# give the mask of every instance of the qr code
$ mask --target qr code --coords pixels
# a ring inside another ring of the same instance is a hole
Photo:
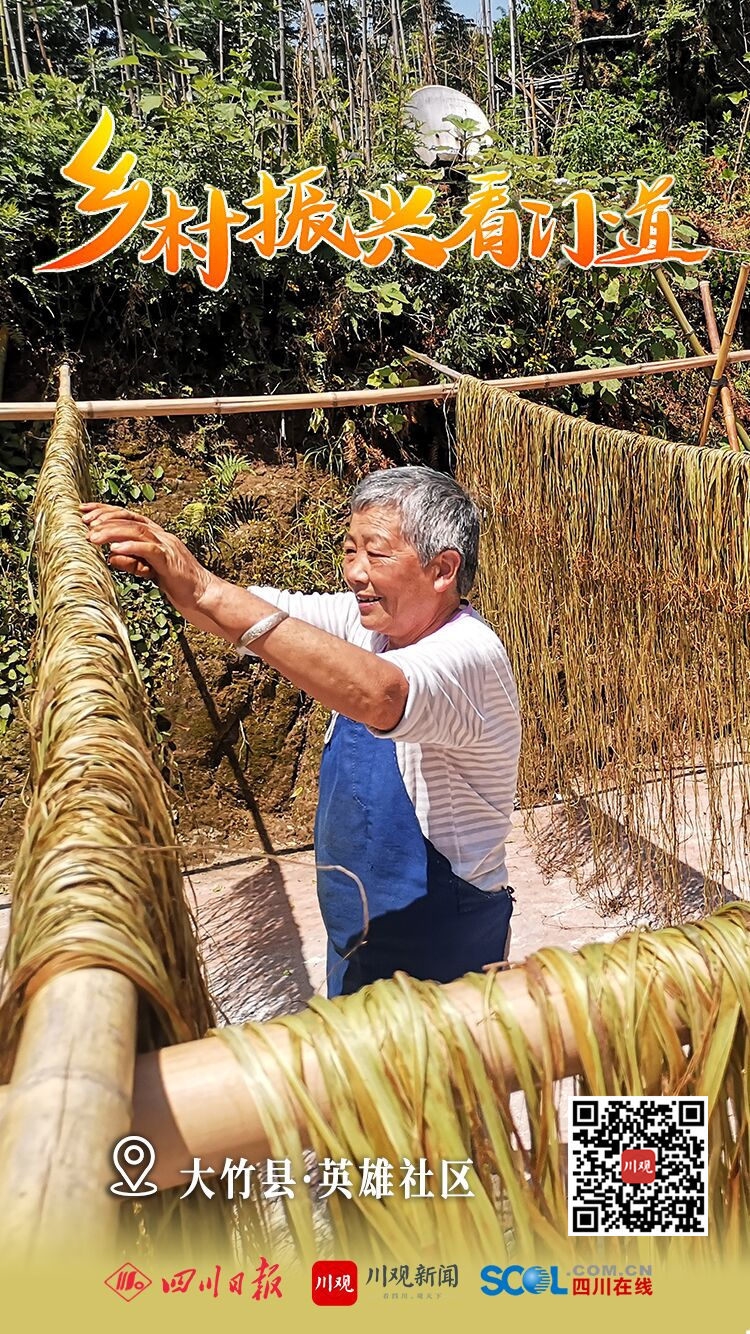
[[[707,1235],[707,1097],[678,1097],[572,1096],[569,1101],[568,1197],[568,1232],[570,1236]]]

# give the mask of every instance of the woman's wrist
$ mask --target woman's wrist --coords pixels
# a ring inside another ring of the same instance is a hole
[[[236,647],[242,635],[279,609],[245,588],[235,585],[209,573],[209,579],[203,592],[198,600],[197,609],[203,621],[210,620],[214,633]]]

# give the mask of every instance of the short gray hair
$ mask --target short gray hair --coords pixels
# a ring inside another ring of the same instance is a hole
[[[456,585],[460,596],[466,596],[473,585],[477,566],[480,523],[479,511],[470,496],[449,476],[425,466],[409,466],[376,471],[363,478],[355,488],[351,501],[351,512],[355,513],[377,506],[395,509],[399,515],[403,537],[415,549],[422,565],[426,565],[444,550],[454,550],[462,557]]]

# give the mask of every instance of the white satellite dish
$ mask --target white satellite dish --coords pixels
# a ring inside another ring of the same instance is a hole
[[[417,90],[411,97],[405,109],[405,117],[417,130],[416,152],[427,166],[452,163],[458,158],[464,159],[473,157],[491,141],[486,137],[490,127],[486,117],[479,106],[458,90],[443,85],[430,85]],[[465,134],[453,123],[446,120],[446,116],[455,116],[461,120],[475,123]]]

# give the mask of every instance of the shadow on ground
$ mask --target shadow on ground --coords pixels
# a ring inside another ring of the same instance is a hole
[[[198,908],[199,933],[213,997],[225,1020],[231,1023],[261,1021],[301,1010],[313,994],[302,952],[299,933],[293,916],[279,868],[273,864],[263,864],[233,886],[201,897]]]
[[[533,814],[534,845],[542,874],[549,875],[562,872],[576,882],[580,892],[593,899],[603,915],[618,914],[633,925],[645,923],[655,928],[671,923],[697,919],[737,897],[717,879],[705,876],[701,869],[679,858],[670,859],[657,843],[645,837],[629,835],[621,822],[588,799],[582,797],[575,804],[546,808],[543,818]],[[594,846],[598,848],[596,868],[594,864]]]

